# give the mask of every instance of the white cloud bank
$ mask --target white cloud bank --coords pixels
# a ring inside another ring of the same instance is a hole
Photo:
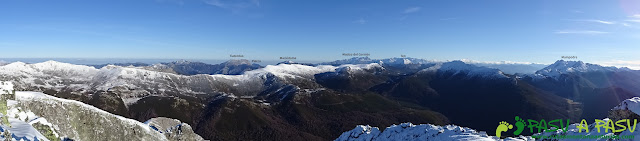
[[[623,60],[610,60],[612,61],[607,61],[595,62],[593,63],[605,66],[606,66],[625,67],[636,70],[640,70],[640,60],[631,61]]]

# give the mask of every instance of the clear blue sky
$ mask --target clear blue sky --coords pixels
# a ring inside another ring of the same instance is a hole
[[[510,61],[551,63],[564,55],[576,55],[583,61],[623,66],[640,66],[640,0],[395,0],[93,0],[2,0],[0,4],[0,47],[3,58],[162,58],[189,59],[230,59],[228,54],[242,54],[247,59],[274,60],[281,56],[293,56],[301,60],[325,61],[348,58],[340,55],[345,52],[370,53],[372,58],[398,57],[402,54],[416,58],[445,60],[466,59],[485,61]]]

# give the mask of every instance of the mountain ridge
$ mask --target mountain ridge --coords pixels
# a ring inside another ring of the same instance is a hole
[[[607,111],[588,112],[605,94],[616,92],[618,97],[606,99],[606,106],[620,103],[616,99],[625,99],[636,94],[634,82],[636,74],[627,71],[613,72],[605,77],[600,73],[569,72],[558,80],[546,77],[537,81],[524,75],[502,73],[500,69],[479,66],[459,61],[420,64],[415,61],[395,58],[393,63],[380,62],[361,64],[323,65],[287,64],[269,65],[237,75],[213,74],[182,75],[169,72],[156,71],[138,67],[110,65],[100,68],[69,64],[52,61],[34,64],[16,63],[0,66],[0,80],[14,81],[17,89],[44,92],[53,96],[82,101],[110,112],[142,122],[155,117],[165,117],[174,118],[192,125],[196,133],[207,139],[228,139],[232,140],[257,138],[283,139],[288,136],[297,139],[310,138],[320,140],[333,139],[359,123],[369,123],[380,128],[407,121],[413,121],[417,123],[454,124],[484,130],[495,127],[491,119],[469,120],[476,115],[488,114],[502,118],[518,113],[535,118],[561,118],[576,119],[582,116],[598,117],[605,115]],[[629,79],[606,85],[595,85],[596,78]],[[227,123],[240,119],[251,121],[241,127],[236,127]],[[507,112],[481,110],[507,107]],[[316,129],[303,128],[310,126],[320,126],[310,123],[320,123],[324,125]],[[246,138],[233,136],[250,132]],[[608,77],[616,75],[626,75],[634,77]],[[577,99],[574,93],[585,93]],[[574,91],[573,86],[579,86],[579,91]],[[351,119],[344,121],[337,119]]]

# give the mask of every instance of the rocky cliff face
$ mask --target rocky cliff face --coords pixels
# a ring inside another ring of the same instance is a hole
[[[194,133],[191,126],[176,119],[174,119],[163,117],[159,117],[155,118],[152,118],[144,123],[148,125],[155,130],[165,135],[166,138],[170,140],[181,141],[197,141],[204,140],[203,138],[198,135]]]
[[[17,104],[12,106],[21,110],[31,112],[35,115],[46,118],[54,127],[59,134],[75,140],[147,140],[151,141],[162,140],[167,140],[162,134],[153,130],[148,126],[140,122],[111,114],[91,106],[86,105],[76,101],[58,99],[41,93],[31,92],[16,92],[16,98]]]

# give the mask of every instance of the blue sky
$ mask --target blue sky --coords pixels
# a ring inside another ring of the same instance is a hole
[[[242,54],[248,59],[275,60],[282,56],[291,56],[310,61],[325,61],[348,58],[341,53],[370,53],[372,58],[398,57],[403,54],[409,57],[442,60],[469,59],[483,61],[507,61],[551,63],[563,56],[576,56],[583,61],[603,64],[640,68],[640,0],[440,0],[404,0],[400,1],[382,0],[108,0],[59,0],[2,0],[0,4],[0,48],[3,52],[1,58],[157,58],[180,59],[230,59],[228,54]]]

